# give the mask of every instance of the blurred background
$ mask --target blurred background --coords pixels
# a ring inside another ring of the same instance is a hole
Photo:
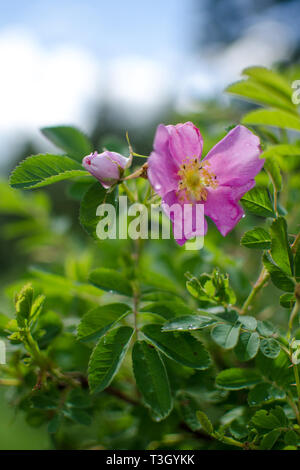
[[[298,62],[300,55],[300,2],[296,0],[132,0],[125,1],[79,0],[0,0],[0,175],[0,244],[2,292],[0,298],[1,311],[12,309],[11,297],[16,279],[25,276],[30,262],[43,264],[53,271],[71,277],[84,277],[93,257],[92,250],[86,255],[87,239],[78,225],[78,203],[70,192],[66,194],[64,184],[31,193],[12,192],[8,187],[7,178],[10,171],[21,160],[30,154],[58,151],[38,133],[41,127],[55,125],[72,125],[80,128],[92,138],[95,150],[105,146],[118,150],[126,148],[124,134],[128,130],[136,151],[143,154],[150,153],[156,125],[160,122],[170,123],[192,119],[205,135],[206,151],[224,132],[227,127],[238,122],[242,111],[252,106],[225,96],[223,90],[229,83],[239,79],[242,69],[251,65],[277,66],[280,70]],[[47,448],[48,438],[45,431],[29,429],[25,421],[4,403],[0,408],[0,449]],[[220,250],[216,251],[222,237],[215,231],[208,242],[208,251],[201,253],[201,262],[177,251],[177,276],[182,276],[187,269],[202,271],[216,262],[230,272],[230,267],[244,264],[235,252],[237,243],[233,236],[227,250],[236,258],[234,263]],[[151,256],[158,259],[158,269],[174,272],[173,265],[156,243]],[[233,280],[241,296],[248,290],[247,280],[242,276]],[[115,251],[115,245],[99,255],[104,264],[111,264]],[[71,254],[78,251],[78,245],[83,249],[76,268]],[[244,220],[239,226],[237,237],[246,229]],[[171,240],[169,253],[179,250]]]

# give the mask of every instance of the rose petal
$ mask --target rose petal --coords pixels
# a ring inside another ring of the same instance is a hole
[[[192,122],[188,122],[183,124],[178,124],[175,126],[171,125],[167,126],[169,133],[170,137],[169,142],[169,148],[172,156],[178,166],[182,164],[183,160],[190,158],[200,158],[202,153],[203,143],[203,139],[199,130]]]
[[[208,189],[207,199],[204,206],[206,215],[211,218],[216,225],[221,234],[225,236],[231,231],[240,220],[245,213],[234,198],[235,194],[231,188],[227,186],[220,186],[216,189]]]
[[[167,216],[172,222],[174,237],[178,244],[183,245],[188,240],[195,237],[204,236],[207,231],[207,224],[204,215],[204,208],[203,203],[193,204],[183,204],[179,200],[175,191],[172,191],[166,194],[162,202],[162,208]]]
[[[244,126],[236,126],[217,144],[212,149],[207,155],[204,160],[209,161],[210,165],[209,170],[213,172],[217,177],[219,185],[241,186],[247,183],[255,177],[260,171],[264,164],[264,160],[259,158],[261,151],[259,138]]]

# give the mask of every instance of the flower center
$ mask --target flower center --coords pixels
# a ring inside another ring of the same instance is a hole
[[[207,187],[210,187],[214,189],[218,186],[217,177],[212,172],[207,169],[210,165],[209,161],[201,161],[196,158],[192,159],[188,158],[183,161],[177,174],[180,176],[180,180],[178,184],[178,192],[179,196],[182,201],[186,200],[190,202],[201,201],[206,201],[207,197]]]

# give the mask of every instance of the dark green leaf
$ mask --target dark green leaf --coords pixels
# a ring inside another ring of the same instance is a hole
[[[217,344],[225,349],[231,349],[235,347],[237,343],[239,338],[240,328],[241,327],[239,324],[233,325],[221,324],[216,326],[212,329],[211,334],[212,338]]]
[[[118,371],[120,366],[129,346],[129,344],[133,334],[133,329],[129,327],[120,327],[110,331],[103,337],[100,340],[93,351],[90,359],[88,371],[88,377],[90,389],[92,393],[98,393],[105,389],[110,383],[115,375]]]
[[[241,332],[238,343],[235,349],[236,355],[239,361],[248,361],[254,358],[258,352],[259,346],[260,341],[259,334],[255,332],[251,333],[245,332]]]
[[[287,292],[294,292],[295,285],[292,279],[281,269],[276,265],[269,254],[270,253],[264,253],[263,258],[263,262],[266,269],[269,273],[271,277],[273,284],[280,289]]]
[[[275,217],[275,212],[274,214],[273,206],[268,190],[265,188],[256,186],[245,195],[241,200],[243,207],[249,212],[256,215],[263,217]]]
[[[248,402],[250,406],[256,406],[276,400],[281,400],[285,399],[286,393],[273,385],[268,383],[262,383],[255,386],[249,393],[248,398]]]
[[[187,331],[203,329],[216,323],[219,320],[208,316],[196,315],[191,315],[189,316],[184,316],[176,318],[163,325],[162,331]]]
[[[261,341],[260,345],[260,349],[263,354],[267,357],[274,359],[279,355],[281,349],[279,343],[275,339],[271,338],[266,338]]]
[[[291,293],[287,293],[280,296],[280,305],[285,308],[292,309],[296,301],[295,295]]]
[[[261,382],[262,382],[262,378],[255,370],[251,369],[231,368],[232,369],[227,369],[218,374],[216,381],[217,385],[225,389],[230,390],[238,390],[248,388]]]
[[[133,368],[137,385],[142,395],[147,406],[149,406],[157,420],[164,419],[170,412],[172,408],[172,400],[169,382],[164,364],[157,350],[150,344],[145,341],[137,341],[134,346],[132,354]]]
[[[172,319],[177,316],[187,316],[192,314],[194,310],[190,309],[185,303],[178,301],[165,300],[167,301],[161,301],[155,302],[148,304],[140,309],[141,312],[145,312],[154,313],[166,319]]]
[[[83,198],[81,202],[80,209],[80,222],[83,227],[87,232],[94,240],[99,241],[100,239],[97,233],[97,229],[98,225],[102,218],[97,211],[98,207],[103,204],[109,204],[116,208],[117,202],[117,190],[110,192],[104,189],[100,183],[96,182],[91,186],[88,189]],[[109,225],[109,229],[112,230],[113,228],[111,223]],[[104,218],[106,218],[106,214],[104,212]],[[107,225],[103,222],[104,225]]]
[[[265,229],[258,227],[255,228],[249,231],[244,234],[241,240],[241,245],[247,247],[247,248],[264,249],[270,249],[271,245],[271,238],[269,234]]]
[[[77,334],[78,340],[83,341],[89,341],[102,336],[130,311],[128,305],[120,303],[116,303],[112,304],[109,304],[102,306],[97,307],[94,309],[86,313],[82,318],[77,330]]]
[[[275,429],[274,430],[269,432],[268,434],[264,435],[263,439],[261,443],[260,448],[263,450],[268,450],[272,449],[275,444],[279,438],[281,434],[281,430]]]
[[[293,271],[293,262],[291,250],[288,239],[287,229],[287,225],[286,221],[283,217],[279,217],[275,220],[274,220],[270,228],[271,236],[271,255],[273,260],[277,266],[289,276],[291,276]]]
[[[103,290],[111,292],[115,292],[127,296],[132,296],[133,294],[132,288],[130,282],[120,272],[110,269],[104,268],[100,268],[91,272],[89,278],[91,283]]]
[[[189,334],[187,333],[162,332],[160,325],[153,325],[145,325],[142,329],[143,334],[167,356],[185,366],[200,370],[209,368],[210,363],[210,358],[208,353],[201,343]]]

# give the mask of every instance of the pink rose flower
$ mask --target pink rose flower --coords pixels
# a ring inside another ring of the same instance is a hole
[[[235,226],[244,214],[242,207],[238,203],[243,195],[255,186],[255,177],[260,171],[264,164],[264,160],[259,158],[261,153],[260,142],[258,137],[245,127],[240,125],[231,130],[219,143],[212,148],[205,158],[201,160],[203,144],[203,139],[200,132],[191,122],[169,126],[159,125],[157,129],[154,141],[154,149],[148,160],[148,178],[153,188],[162,198],[162,206],[166,213],[172,219],[173,227],[179,222],[169,215],[168,208],[174,204],[190,204],[194,207],[199,204],[204,205],[204,214],[213,220],[221,234],[225,237]],[[194,235],[205,235],[207,228],[207,223],[205,219],[204,234],[201,222],[201,228],[195,216],[195,211],[192,211],[192,221],[193,233],[190,238],[184,231],[184,225],[187,221],[184,215],[182,220],[184,237],[176,240],[181,245]]]
[[[106,151],[98,155],[98,152],[95,152],[83,158],[82,164],[86,170],[90,172],[95,178],[99,180],[103,187],[107,189],[118,182],[122,176],[124,170],[129,163],[129,159],[117,153],[113,152]]]

